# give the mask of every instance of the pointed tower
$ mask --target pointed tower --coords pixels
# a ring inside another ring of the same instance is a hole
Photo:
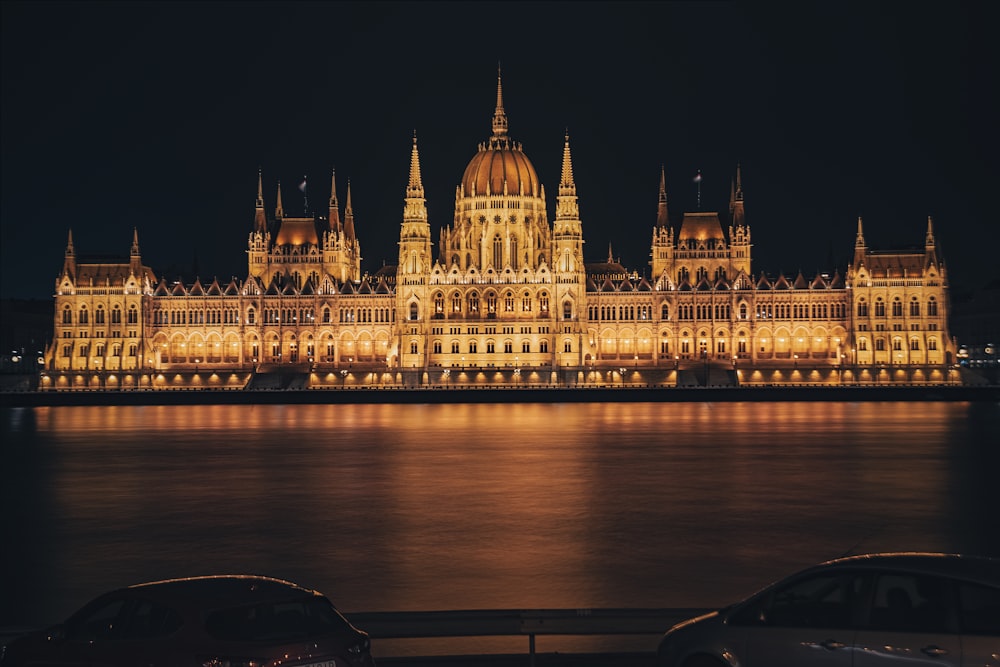
[[[77,273],[77,267],[74,247],[73,243],[72,230],[70,229],[68,233],[68,238],[64,258],[64,265],[60,279],[66,277],[75,282]],[[59,283],[57,279],[57,288]]]
[[[360,260],[361,262],[360,246],[355,234],[354,217],[351,199],[350,181],[348,182],[344,221],[340,219],[338,198],[336,192],[335,171],[331,176],[331,193],[328,205],[328,224],[323,236],[323,251],[324,271],[341,283],[361,280]]]
[[[582,363],[579,343],[583,330],[580,314],[586,307],[586,272],[583,253],[583,236],[576,187],[573,172],[569,135],[567,131],[564,137],[564,143],[561,175],[558,191],[552,239],[552,256],[557,302],[557,319],[563,322],[560,332],[564,338],[571,337],[570,349],[577,351],[574,356],[561,352],[560,365],[577,365]],[[565,343],[560,346],[558,341],[554,341],[555,349],[566,349]]]
[[[260,168],[258,171],[258,182],[257,195],[255,203],[254,231],[263,233],[267,231],[267,224],[266,215],[264,209],[262,175]]]
[[[654,283],[667,278],[672,272],[674,253],[674,234],[669,222],[668,201],[665,182],[665,168],[661,165],[661,176],[660,180],[656,221],[654,225],[651,248],[651,259],[650,264]],[[667,284],[662,284],[660,289],[665,289]]]
[[[282,204],[281,188],[280,179],[277,185],[276,208],[275,213],[275,217],[279,220],[284,217],[283,205]]]
[[[133,237],[130,252],[130,273],[137,278],[141,278],[143,271],[140,249],[138,239],[137,228],[134,228],[133,233]]]
[[[328,214],[329,228],[331,232],[338,233],[342,231],[339,213],[339,206],[336,191],[335,170],[333,170],[331,176],[331,193],[328,206]]]
[[[253,228],[249,235],[247,251],[248,257],[248,276],[261,277],[266,275],[268,268],[268,250],[271,238],[268,228],[268,224],[264,207],[262,177],[262,173],[259,168]],[[279,187],[279,211],[280,209],[280,185]]]
[[[855,270],[864,265],[865,257],[867,253],[867,248],[863,234],[862,217],[859,215],[857,223],[857,228],[855,244],[855,249],[853,263]]]
[[[353,210],[351,200],[351,189],[350,180],[348,180],[345,208],[344,231],[344,238],[349,243],[356,241]]]
[[[741,179],[741,166],[737,164],[735,180],[731,188],[730,213],[730,225],[729,232],[731,255],[731,267],[728,275],[734,277],[742,273],[748,276],[752,275],[751,268],[751,240],[750,229],[745,220],[744,201]]]
[[[931,216],[928,216],[927,223],[927,229],[925,239],[925,269],[932,266],[937,266],[939,262],[937,247],[933,231],[933,220]]]
[[[416,133],[413,134],[408,184],[405,193],[403,217],[400,230],[398,267],[400,276],[413,277],[426,274],[430,270],[432,261],[431,246],[431,234],[421,173]]]
[[[427,364],[427,324],[432,308],[428,285],[432,262],[431,232],[421,174],[416,132],[413,133],[409,179],[405,192],[403,216],[400,228],[396,289],[396,321],[406,325],[396,328],[400,336],[396,342],[399,358],[399,366],[404,369],[425,369]]]

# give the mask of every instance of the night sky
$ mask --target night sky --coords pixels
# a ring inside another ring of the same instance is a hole
[[[282,180],[285,214],[301,214],[305,203],[296,186],[307,175],[310,208],[325,215],[331,171],[335,167],[342,206],[349,181],[365,271],[394,263],[413,133],[417,134],[435,249],[440,228],[452,223],[455,189],[478,144],[490,136],[499,64],[511,137],[521,142],[545,186],[552,221],[565,131],[569,131],[588,261],[602,261],[610,244],[627,267],[646,271],[662,164],[673,222],[697,206],[694,174],[702,171],[702,209],[726,211],[736,164],[741,163],[746,209],[754,244],[754,273],[843,272],[850,259],[859,214],[870,247],[886,250],[922,246],[928,214],[934,217],[935,231],[955,289],[970,289],[999,277],[995,226],[998,168],[998,59],[992,41],[997,12],[986,3],[528,3],[57,3],[5,1],[2,7],[2,253],[0,297],[51,297],[70,228],[78,255],[127,255],[136,227],[144,262],[165,277],[244,278],[258,168],[263,170],[266,208],[274,212],[276,182]]]

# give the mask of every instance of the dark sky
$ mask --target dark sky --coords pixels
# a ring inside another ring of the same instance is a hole
[[[742,164],[747,216],[754,240],[754,273],[843,271],[852,253],[857,216],[863,216],[867,241],[877,250],[921,246],[930,214],[955,287],[968,288],[999,277],[994,216],[997,193],[998,61],[992,41],[998,12],[986,3],[488,3],[161,3],[7,2],[2,6],[2,297],[50,297],[71,228],[78,254],[127,255],[135,227],[145,262],[170,278],[197,269],[203,280],[246,276],[246,240],[252,224],[258,167],[263,170],[266,208],[274,210],[276,182],[281,178],[286,212],[299,213],[304,205],[295,185],[307,174],[312,208],[325,212],[331,168],[336,168],[341,203],[349,180],[365,270],[394,262],[413,132],[417,133],[435,248],[439,229],[452,222],[455,188],[478,145],[490,136],[498,62],[503,71],[504,100],[512,138],[521,142],[546,188],[552,220],[565,130],[569,130],[588,260],[606,258],[609,242],[627,267],[646,269],[661,165],[665,166],[672,217],[696,208],[695,172],[702,170],[702,209],[726,211],[736,163]]]

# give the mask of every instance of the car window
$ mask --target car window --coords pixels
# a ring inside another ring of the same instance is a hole
[[[66,624],[66,638],[75,641],[101,641],[115,638],[121,632],[125,605],[126,600],[120,598],[93,603],[84,608]]]
[[[932,633],[946,633],[951,631],[949,608],[949,582],[941,578],[927,575],[885,573],[877,575],[872,605],[867,625],[870,629]]]
[[[731,622],[737,625],[761,625],[785,627],[817,627],[832,628],[852,626],[855,605],[861,591],[862,577],[853,574],[829,573],[809,576],[789,583],[780,585],[771,592],[762,596],[735,614]]]
[[[966,634],[997,636],[1000,632],[1000,588],[991,587],[980,585],[964,583],[959,586],[961,631]]]
[[[299,639],[329,634],[348,629],[347,621],[335,610],[330,602],[322,597],[311,596],[303,599],[264,603],[212,611],[206,616],[205,627],[208,634],[215,639],[237,641],[253,641]]]
[[[121,635],[121,639],[149,639],[170,636],[182,625],[181,616],[174,610],[168,607],[154,603],[148,600],[137,600]]]

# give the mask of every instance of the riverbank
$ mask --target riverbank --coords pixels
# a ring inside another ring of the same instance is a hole
[[[178,389],[174,390],[11,391],[0,393],[0,407],[115,405],[274,404],[473,403],[535,402],[541,403],[642,402],[861,401],[1000,401],[1000,386],[978,386],[956,385],[934,386],[910,385],[864,386],[789,385],[785,386],[722,387],[547,387],[377,388],[265,390]]]

